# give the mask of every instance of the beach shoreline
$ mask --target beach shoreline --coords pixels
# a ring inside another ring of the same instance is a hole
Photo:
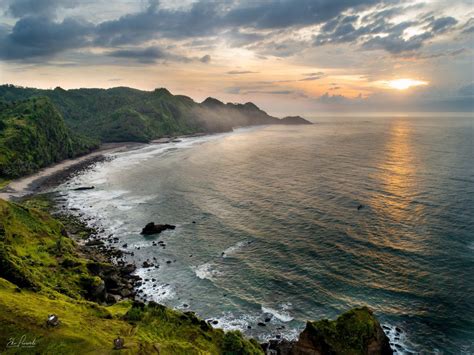
[[[72,176],[90,167],[94,164],[106,159],[105,155],[121,152],[142,147],[151,144],[161,144],[174,143],[184,138],[201,137],[210,133],[198,132],[192,134],[164,137],[153,140],[147,143],[135,142],[124,142],[104,143],[97,149],[84,155],[70,159],[66,159],[51,165],[45,167],[32,174],[14,179],[10,181],[2,188],[0,188],[0,198],[9,201],[17,200],[30,195],[44,192],[49,188],[56,186],[63,182]]]
[[[146,143],[126,142],[120,143],[106,143],[96,150],[87,154],[71,159],[67,159],[46,167],[30,175],[18,178],[11,181],[5,187],[0,190],[0,198],[9,201],[20,199],[26,196],[43,192],[47,189],[56,185],[77,173],[86,169],[92,165],[105,159],[105,154],[111,154],[139,147]]]

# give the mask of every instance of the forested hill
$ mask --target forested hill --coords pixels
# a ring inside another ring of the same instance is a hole
[[[202,103],[197,103],[187,96],[173,95],[167,90],[162,88],[151,91],[142,91],[125,87],[120,87],[109,89],[81,89],[65,90],[59,87],[52,90],[46,90],[18,87],[11,85],[2,85],[0,89],[0,99],[5,101],[20,100],[34,97],[45,96],[49,98],[62,115],[66,123],[73,131],[103,142],[135,141],[146,142],[159,137],[204,132],[218,132],[229,131],[235,127],[266,124],[310,124],[302,118],[296,121],[281,120],[267,114],[252,103],[240,104],[225,104],[213,98],[208,98]]]
[[[66,126],[62,117],[48,98],[43,97],[11,102],[0,102],[0,178],[14,178],[31,173],[43,167],[67,158],[71,158],[88,152],[99,146],[99,141],[83,137],[73,133]]]

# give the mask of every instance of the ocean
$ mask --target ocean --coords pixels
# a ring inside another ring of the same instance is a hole
[[[112,155],[110,160],[99,164],[59,186],[56,191],[67,199],[67,207],[98,224],[121,241],[113,245],[135,255],[127,258],[140,266],[147,260],[159,267],[138,269],[138,274],[146,280],[141,287],[143,297],[175,308],[193,311],[224,329],[239,329],[247,335],[263,340],[278,337],[295,338],[308,320],[334,317],[352,307],[366,305],[373,309],[391,338],[392,347],[400,353],[474,353],[474,117],[448,115],[407,115],[352,117],[319,117],[312,126],[264,126],[238,129],[231,133],[188,138],[170,144],[152,144]],[[153,236],[140,235],[141,229],[150,221],[177,225],[176,229]],[[94,185],[94,190],[74,191],[72,187]]]

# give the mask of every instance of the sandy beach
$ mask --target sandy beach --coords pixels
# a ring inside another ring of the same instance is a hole
[[[143,143],[129,142],[122,142],[120,143],[108,143],[104,144],[98,149],[88,154],[72,159],[64,160],[56,164],[46,167],[31,175],[12,180],[7,186],[0,191],[0,199],[9,200],[13,200],[34,193],[40,192],[51,186],[68,176],[80,170],[84,169],[98,161],[105,159],[104,154],[110,154],[125,150],[137,146],[143,145]]]

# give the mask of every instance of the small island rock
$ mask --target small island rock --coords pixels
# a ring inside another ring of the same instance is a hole
[[[150,222],[143,228],[141,234],[146,235],[156,234],[160,233],[165,230],[169,229],[173,230],[177,227],[176,226],[168,224],[155,224],[154,222]]]

